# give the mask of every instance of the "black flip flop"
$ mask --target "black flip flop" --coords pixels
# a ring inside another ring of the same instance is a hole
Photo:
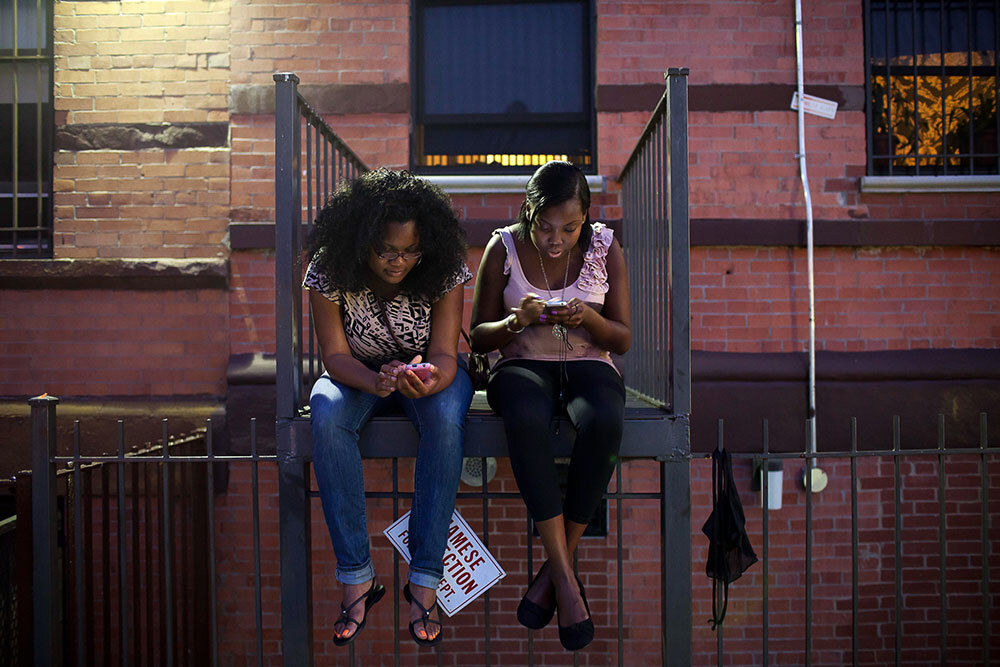
[[[409,622],[409,631],[412,637],[417,644],[423,646],[436,646],[443,640],[443,627],[441,622],[429,618],[430,613],[438,606],[436,598],[434,604],[429,608],[424,608],[420,601],[415,599],[410,592],[409,584],[404,585],[404,597],[408,603],[415,603],[422,612],[422,618]],[[433,624],[438,626],[438,632],[433,639],[424,639],[419,637],[415,631],[415,623],[423,623],[426,634],[430,635],[428,625]]]
[[[361,632],[364,628],[367,620],[369,610],[384,596],[385,592],[384,586],[375,584],[373,578],[372,585],[368,591],[359,597],[346,607],[341,602],[341,614],[339,619],[334,624],[342,623],[346,630],[350,623],[357,626],[356,630],[346,638],[342,638],[335,635],[332,640],[335,646],[343,646],[352,642]],[[349,612],[359,603],[364,601],[365,614],[360,623],[349,616]]]

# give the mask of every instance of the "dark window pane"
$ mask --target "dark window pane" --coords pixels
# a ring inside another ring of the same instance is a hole
[[[40,8],[37,0],[16,0],[16,19],[13,2],[4,2],[0,8],[0,54],[6,57],[0,64],[0,258],[19,257],[52,257],[52,205],[51,192],[53,117],[52,109],[50,0],[45,0]]]
[[[39,13],[36,0],[17,0],[17,13],[16,32],[18,52],[22,54],[26,51],[37,51],[40,44],[43,51],[48,51],[51,47],[48,25],[49,0],[42,2],[41,13]],[[3,0],[0,4],[0,50],[10,50],[14,49],[15,25],[14,17],[15,11],[14,2]]]
[[[0,137],[0,192],[12,192],[16,166],[19,193],[36,188],[38,181],[48,179],[47,171],[52,152],[50,127],[51,107],[49,100],[51,87],[48,80],[48,64],[34,63],[0,64],[0,126],[9,130]],[[16,120],[14,112],[14,85],[15,73],[17,84]]]
[[[425,114],[504,113],[579,113],[584,111],[583,8],[578,3],[551,4],[438,6],[425,8],[424,23],[423,99]]]
[[[592,164],[593,136],[592,82],[588,1],[536,2],[456,2],[431,1],[418,6],[416,139],[414,161],[417,167],[441,170],[458,166],[464,171],[530,171],[532,167],[556,156],[590,168]]]

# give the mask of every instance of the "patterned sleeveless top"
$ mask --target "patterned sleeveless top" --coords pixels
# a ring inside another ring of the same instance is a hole
[[[613,240],[613,231],[603,223],[594,222],[590,247],[585,251],[583,265],[577,278],[563,289],[548,291],[545,286],[536,286],[529,283],[525,276],[518,257],[511,227],[494,230],[493,234],[499,235],[507,253],[504,265],[504,272],[509,278],[503,293],[505,311],[520,304],[522,297],[529,292],[537,293],[545,299],[562,296],[567,301],[575,297],[586,303],[596,311],[601,312],[609,288],[606,264],[607,254]],[[550,361],[559,361],[563,343],[552,335],[552,326],[537,325],[528,327],[500,349],[501,358],[499,363],[513,359],[526,359]],[[566,350],[566,361],[595,360],[607,363],[614,368],[609,352],[594,344],[590,335],[583,327],[568,329],[571,349]]]
[[[332,302],[342,306],[342,318],[347,341],[353,357],[370,367],[378,367],[392,360],[409,361],[415,354],[425,354],[430,341],[431,321],[431,310],[433,303],[457,286],[473,278],[470,270],[463,264],[460,270],[447,282],[444,290],[434,299],[420,299],[401,293],[391,300],[383,301],[386,313],[396,336],[403,345],[403,350],[394,340],[383,320],[376,295],[367,287],[359,292],[344,292],[331,286],[326,275],[318,269],[314,258],[309,265],[302,283],[305,288],[317,291]]]

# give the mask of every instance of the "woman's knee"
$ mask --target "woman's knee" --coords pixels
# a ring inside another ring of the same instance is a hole
[[[314,429],[327,430],[340,425],[343,420],[343,413],[344,403],[343,396],[338,393],[320,393],[314,392],[310,398],[310,419]]]

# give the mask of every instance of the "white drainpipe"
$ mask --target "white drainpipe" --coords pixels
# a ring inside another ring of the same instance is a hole
[[[796,0],[795,5],[796,46],[798,105],[797,113],[798,123],[798,154],[800,173],[805,200],[807,224],[807,263],[809,306],[809,359],[808,392],[808,415],[809,433],[808,452],[814,455],[816,451],[816,412],[815,327],[815,296],[814,273],[813,232],[813,211],[807,171],[805,140],[805,130],[803,66],[803,25],[801,0]],[[813,475],[812,491],[819,491],[817,482],[825,486],[817,477],[826,478],[820,470],[820,475]],[[807,472],[812,471],[815,466],[814,459],[808,458]]]

